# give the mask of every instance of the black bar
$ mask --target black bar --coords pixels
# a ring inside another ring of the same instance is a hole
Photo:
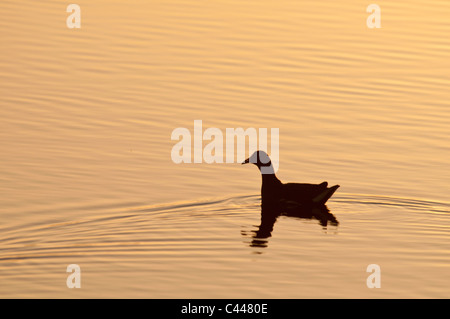
[[[341,316],[345,317],[353,315],[359,318],[376,316],[382,319],[388,316],[397,315],[403,317],[409,314],[416,315],[418,311],[425,310],[428,318],[434,313],[438,315],[448,310],[448,300],[416,300],[376,299],[372,300],[364,299],[303,299],[299,300],[289,299],[136,299],[92,299],[74,300],[70,299],[50,300],[31,299],[27,300],[3,300],[2,311],[7,312],[8,305],[15,314],[29,311],[34,315],[42,313],[48,315],[55,314],[58,318],[62,314],[78,315],[82,317],[91,317],[96,315],[102,318],[109,316],[128,318],[216,318],[303,318],[312,316],[331,317]],[[54,301],[58,306],[49,304]],[[63,309],[63,314],[59,311]]]

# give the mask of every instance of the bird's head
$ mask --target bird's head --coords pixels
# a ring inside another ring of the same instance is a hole
[[[267,167],[272,165],[271,162],[270,158],[265,151],[256,151],[248,158],[243,162],[241,163],[244,164],[251,163],[255,165],[259,168],[261,169],[261,167]]]

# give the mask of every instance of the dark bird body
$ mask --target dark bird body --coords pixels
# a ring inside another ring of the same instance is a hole
[[[289,206],[296,205],[309,206],[325,204],[328,199],[332,196],[339,186],[339,184],[328,188],[328,183],[324,182],[320,184],[294,183],[282,183],[276,176],[270,159],[266,153],[262,151],[257,151],[248,159],[241,164],[251,163],[255,164],[260,170],[262,174],[262,185],[261,190],[262,204],[284,204]]]

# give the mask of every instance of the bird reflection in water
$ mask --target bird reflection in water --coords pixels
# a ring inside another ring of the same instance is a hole
[[[261,222],[257,229],[250,232],[243,231],[242,235],[247,236],[251,236],[252,239],[250,243],[249,242],[250,247],[258,247],[263,248],[268,246],[268,241],[272,234],[277,219],[281,216],[285,216],[291,218],[295,218],[317,220],[323,229],[327,229],[328,225],[333,226],[337,226],[339,223],[335,216],[330,212],[326,205],[299,206],[295,203],[286,202],[278,205],[261,205]]]

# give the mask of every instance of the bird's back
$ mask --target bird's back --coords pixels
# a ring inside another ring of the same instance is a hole
[[[284,198],[284,199],[298,202],[302,202],[311,201],[318,196],[327,190],[328,182],[324,182],[320,184],[295,183],[290,183],[282,184],[280,191],[280,197]]]

